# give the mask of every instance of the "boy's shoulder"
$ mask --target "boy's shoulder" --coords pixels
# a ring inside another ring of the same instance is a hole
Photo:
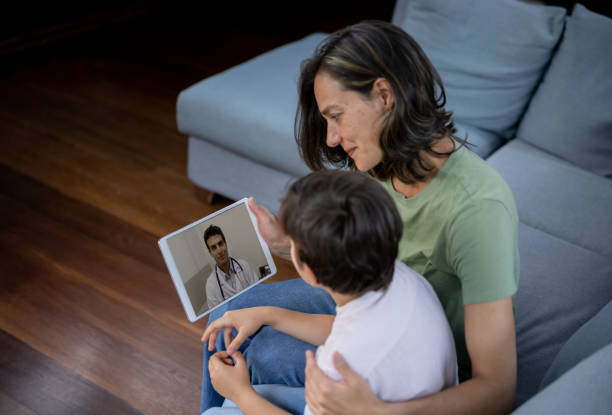
[[[388,290],[409,290],[411,291],[416,290],[417,292],[423,289],[430,290],[431,286],[425,277],[404,263],[396,259],[394,266],[395,268],[393,278]]]
[[[415,304],[437,300],[436,294],[427,280],[419,273],[402,262],[397,260],[394,263],[393,277],[389,286],[384,290],[368,291],[346,305],[337,308],[337,317],[343,325],[352,326],[354,329],[378,325],[381,319],[392,322],[398,330],[402,330],[401,326],[409,324],[407,318],[412,311]]]
[[[434,350],[430,353],[438,353],[435,344],[439,340],[452,346],[452,335],[441,306],[433,289],[424,277],[400,261],[396,261],[393,279],[389,287],[383,291],[370,291],[349,304],[352,308],[350,313],[342,313],[350,309],[341,307],[328,340],[317,352],[317,359],[331,378],[339,378],[339,373],[334,369],[332,356],[335,351],[340,352],[350,365],[364,378],[378,384],[380,379],[393,376],[398,370],[409,377],[414,364],[407,356],[422,348]],[[437,365],[440,359],[434,359]],[[379,388],[387,382],[381,382]]]

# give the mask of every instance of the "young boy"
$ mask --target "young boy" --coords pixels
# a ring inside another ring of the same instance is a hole
[[[267,325],[299,339],[319,346],[316,355],[317,365],[330,377],[337,380],[342,378],[332,363],[332,354],[339,351],[349,365],[366,380],[378,397],[386,401],[401,401],[429,395],[457,384],[456,356],[452,333],[436,294],[425,279],[402,263],[395,260],[402,231],[402,222],[392,199],[379,184],[364,174],[342,171],[321,171],[310,174],[294,183],[283,200],[278,217],[280,225],[291,241],[291,256],[297,272],[309,284],[326,290],[336,302],[336,316],[308,314],[274,307],[259,307],[230,311],[210,325],[204,333],[203,340],[209,340],[209,351],[213,348],[218,330],[235,328],[238,332],[235,339],[227,338],[228,350],[214,354],[208,364],[213,385],[220,394],[235,402],[244,413],[286,413],[261,397],[252,389],[244,357],[236,351],[240,344],[263,325]],[[307,405],[304,413],[311,413]]]

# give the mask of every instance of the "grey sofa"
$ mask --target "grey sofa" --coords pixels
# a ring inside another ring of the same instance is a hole
[[[515,299],[518,363],[516,413],[612,413],[612,19],[593,12],[578,3],[567,8],[516,0],[469,0],[450,2],[443,0],[399,0],[396,5],[391,22],[405,29],[419,42],[440,73],[447,91],[447,108],[453,111],[459,133],[475,145],[472,149],[502,174],[514,193],[520,217],[519,242],[521,265],[520,285]],[[288,182],[308,172],[300,158],[293,137],[293,121],[297,100],[297,77],[301,60],[309,56],[325,34],[315,33],[209,78],[181,92],[177,102],[178,129],[189,136],[188,176],[199,186],[236,200],[250,194],[275,212]]]

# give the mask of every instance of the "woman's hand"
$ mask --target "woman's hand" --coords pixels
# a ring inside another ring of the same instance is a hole
[[[339,353],[334,353],[333,357],[335,367],[345,380],[339,381],[331,380],[317,365],[312,351],[306,351],[306,370],[305,395],[308,406],[315,414],[320,415],[373,414],[377,412],[377,408],[385,404],[377,398],[366,381],[354,371],[349,366]]]
[[[204,332],[201,338],[202,342],[208,341],[208,350],[213,351],[219,331],[224,330],[224,340],[228,355],[233,355],[235,351],[239,348],[246,338],[255,333],[266,321],[266,307],[254,307],[237,310],[228,311],[221,317],[210,324]],[[237,335],[233,339],[232,332],[233,328],[237,330]]]
[[[253,390],[250,381],[250,377],[246,361],[240,352],[236,352],[230,357],[226,351],[220,351],[211,356],[209,360],[208,367],[212,385],[217,392],[226,398],[236,402],[236,398]]]
[[[248,201],[250,210],[254,213],[257,219],[259,231],[265,241],[273,254],[286,259],[291,259],[289,238],[287,236],[283,231],[278,223],[277,219],[271,214],[267,208],[256,203],[255,199],[252,196]]]

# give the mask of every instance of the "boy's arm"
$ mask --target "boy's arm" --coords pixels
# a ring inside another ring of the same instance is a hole
[[[331,315],[310,314],[287,310],[282,308],[265,306],[228,311],[221,317],[210,324],[203,333],[202,341],[208,341],[208,350],[213,351],[219,331],[236,329],[238,332],[235,338],[226,341],[227,350],[231,354],[240,347],[247,337],[255,333],[263,325],[268,325],[278,330],[304,341],[318,346],[324,343],[330,332],[335,316]]]
[[[280,331],[305,342],[318,346],[323,344],[329,335],[332,327],[335,316],[324,314],[309,314],[276,307],[264,307],[266,315],[266,324]]]

